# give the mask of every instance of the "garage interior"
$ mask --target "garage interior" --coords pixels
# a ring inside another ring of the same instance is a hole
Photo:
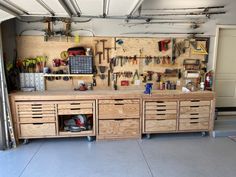
[[[78,177],[82,176],[95,177],[193,177],[234,177],[236,173],[236,80],[234,44],[236,40],[236,1],[230,0],[122,0],[0,0],[0,82],[1,86],[0,97],[0,177]]]

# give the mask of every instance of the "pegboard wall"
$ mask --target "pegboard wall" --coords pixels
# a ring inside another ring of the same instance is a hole
[[[194,46],[190,45],[189,40],[182,38],[175,38],[175,44],[185,41],[185,52],[175,58],[175,62],[172,62],[173,58],[173,50],[174,46],[173,39],[169,38],[132,38],[98,37],[80,37],[79,43],[74,42],[74,38],[65,39],[59,39],[51,41],[44,41],[44,37],[40,36],[21,36],[17,38],[17,50],[19,59],[28,58],[39,56],[48,56],[47,66],[51,68],[51,70],[55,71],[68,68],[64,66],[58,67],[52,67],[53,59],[60,59],[60,53],[67,50],[69,47],[81,46],[92,49],[94,56],[94,62],[97,69],[97,73],[95,77],[97,85],[94,89],[107,89],[112,88],[112,79],[116,79],[114,75],[110,74],[110,86],[108,86],[108,70],[110,69],[110,65],[108,62],[108,58],[107,50],[103,51],[103,44],[100,40],[107,40],[104,44],[106,48],[110,48],[109,53],[109,61],[112,61],[114,58],[117,59],[115,68],[113,65],[113,73],[117,73],[117,83],[118,89],[143,89],[145,84],[143,82],[143,76],[149,72],[153,72],[152,81],[147,81],[153,83],[155,90],[158,73],[164,73],[166,69],[178,69],[183,70],[183,63],[184,59],[198,59],[202,61],[205,61],[207,55],[199,54],[194,53]],[[78,87],[78,82],[83,81],[89,83],[93,82],[92,77],[84,77],[75,77],[68,81],[59,80],[45,81],[47,90],[71,90]],[[175,82],[180,81],[177,83],[183,84],[183,79],[179,79],[178,77],[163,75],[161,79],[165,81],[169,80]],[[130,78],[118,73],[130,72],[134,74],[137,70],[140,79],[136,78],[134,83],[132,83],[133,75]],[[105,66],[106,70],[104,74],[106,79],[101,79],[101,74],[98,66]],[[166,41],[165,50],[160,51],[160,46],[158,45],[161,41]],[[200,44],[205,48],[207,48],[207,44],[204,40],[197,43],[198,47]],[[121,81],[125,80],[129,82],[129,86],[121,86]],[[99,54],[95,55],[95,52],[99,52],[104,53],[100,55],[101,64],[99,62]],[[137,63],[133,60],[134,56],[137,60]],[[150,58],[148,64],[146,58]],[[136,80],[140,80],[138,83]],[[180,84],[178,88],[180,88]]]

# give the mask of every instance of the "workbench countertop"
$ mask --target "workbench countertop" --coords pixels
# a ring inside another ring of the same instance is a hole
[[[132,98],[141,98],[145,99],[156,98],[177,98],[175,99],[184,98],[198,98],[200,95],[201,99],[203,96],[209,98],[214,98],[215,94],[214,92],[208,91],[199,91],[187,93],[185,93],[180,90],[153,90],[151,95],[144,94],[142,90],[94,90],[90,91],[54,91],[32,92],[16,92],[9,94],[10,97],[15,99],[16,100],[29,100],[27,101],[34,100],[64,100],[85,99],[116,99],[127,98],[125,99]]]

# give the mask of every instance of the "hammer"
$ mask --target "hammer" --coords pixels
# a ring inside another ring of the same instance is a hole
[[[95,52],[95,57],[97,54],[97,47],[99,43],[99,40],[95,40],[96,44],[95,45],[95,50],[94,48]]]
[[[105,48],[106,51],[107,49],[107,63],[109,63],[109,53],[111,49],[112,48]]]
[[[97,52],[97,53],[99,56],[99,64],[101,64],[101,54],[102,56],[103,52]]]
[[[105,42],[108,40],[103,39],[99,41],[102,42],[103,46],[103,60],[105,60]]]

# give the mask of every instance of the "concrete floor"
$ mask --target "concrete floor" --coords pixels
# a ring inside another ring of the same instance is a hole
[[[26,145],[22,145],[15,149],[7,151],[0,151],[0,177],[91,177],[182,177],[236,177],[236,143],[228,138],[219,138],[201,137],[200,134],[173,134],[171,135],[160,135],[156,136],[151,139],[115,141],[111,141],[87,142],[84,138],[35,140]]]

